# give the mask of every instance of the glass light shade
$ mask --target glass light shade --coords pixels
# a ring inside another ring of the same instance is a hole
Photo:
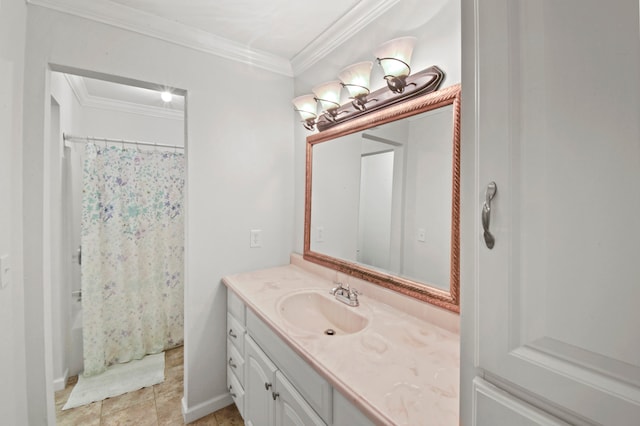
[[[339,107],[340,103],[340,94],[342,87],[339,80],[331,81],[319,85],[313,88],[312,90],[320,102],[322,109],[326,111]]]
[[[369,93],[371,71],[373,63],[369,60],[364,62],[360,62],[349,66],[343,69],[338,75],[339,78],[348,90],[351,97],[355,97]]]
[[[309,94],[293,98],[292,102],[303,120],[313,119],[317,117],[317,102],[313,94]]]
[[[410,63],[413,50],[417,40],[416,37],[409,36],[395,39],[388,41],[377,48],[374,53],[379,60],[385,74],[396,77],[405,77],[409,75],[410,71]],[[393,58],[398,60],[384,60],[384,58]]]
[[[161,99],[166,103],[173,101],[172,100],[172,93],[168,91],[165,91],[161,93]]]

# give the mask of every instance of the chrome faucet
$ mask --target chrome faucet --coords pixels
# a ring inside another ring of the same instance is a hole
[[[343,284],[339,282],[333,282],[337,286],[331,289],[330,294],[334,295],[337,300],[342,302],[350,306],[354,307],[359,306],[358,296],[360,293],[355,289],[350,288],[349,284]]]

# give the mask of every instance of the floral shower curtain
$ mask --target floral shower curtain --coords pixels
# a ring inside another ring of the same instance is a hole
[[[84,375],[89,376],[103,372],[110,364],[127,362],[183,343],[184,309],[183,297],[184,221],[183,198],[185,167],[184,154],[175,152],[102,147],[87,143],[83,180],[82,221],[81,241],[82,245],[82,283]]]

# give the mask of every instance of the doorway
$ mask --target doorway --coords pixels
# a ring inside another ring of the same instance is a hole
[[[391,240],[392,203],[393,193],[394,161],[394,149],[362,154],[361,158],[360,197],[358,228],[358,240],[357,261],[384,270],[389,270]]]
[[[50,335],[52,339],[51,370],[48,374],[53,378],[54,390],[64,389],[69,379],[83,372],[83,313],[81,263],[83,176],[88,152],[120,152],[133,154],[154,151],[183,156],[185,145],[184,91],[102,75],[52,71],[50,82],[51,93],[50,144],[48,151],[49,179],[50,238],[48,262],[50,272],[51,292],[48,303],[51,307]],[[163,98],[162,92],[171,92],[171,99]],[[172,344],[177,347],[183,342],[177,338]],[[85,260],[90,247],[85,247]],[[179,300],[184,306],[184,296]],[[116,259],[118,265],[123,259]]]

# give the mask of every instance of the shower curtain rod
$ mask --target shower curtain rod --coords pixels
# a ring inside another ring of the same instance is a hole
[[[67,141],[79,143],[87,143],[91,141],[96,142],[105,142],[126,144],[140,146],[138,145],[148,146],[168,148],[180,149],[184,149],[184,147],[175,145],[162,144],[149,142],[126,140],[122,139],[103,138],[91,137],[84,137],[67,134],[63,134],[63,139]]]

